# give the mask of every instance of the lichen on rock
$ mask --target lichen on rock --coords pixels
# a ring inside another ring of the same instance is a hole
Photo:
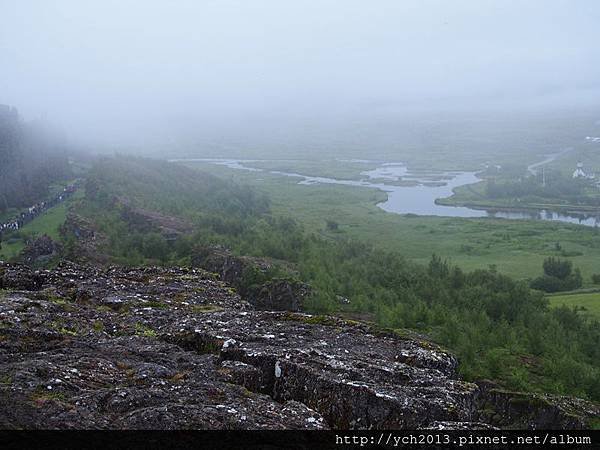
[[[431,429],[480,428],[515,424],[514,404],[508,411],[498,394],[458,378],[456,357],[435,345],[380,330],[367,323],[281,311],[261,311],[235,293],[228,285],[201,269],[148,267],[139,268],[86,266],[64,263],[52,270],[35,271],[23,265],[0,263],[0,289],[4,289],[0,305],[0,428],[34,428],[176,429],[187,428],[222,429],[427,428]],[[583,427],[586,415],[597,413],[593,405],[577,420],[564,420],[565,408],[548,415],[529,401],[528,417],[545,417],[544,425],[560,424],[569,427]],[[572,403],[569,418],[582,409],[581,403]],[[496,415],[483,412],[493,408]]]

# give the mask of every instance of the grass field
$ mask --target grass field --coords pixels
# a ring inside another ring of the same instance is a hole
[[[245,166],[273,171],[288,172],[309,176],[324,177],[351,180],[359,180],[365,177],[360,174],[364,171],[375,169],[379,164],[371,162],[350,162],[331,159],[332,160],[275,160],[251,161],[244,164]]]
[[[2,249],[0,249],[0,259],[4,260],[8,260],[18,255],[25,246],[26,240],[32,237],[46,234],[56,241],[60,236],[59,229],[66,219],[67,210],[72,201],[83,196],[82,192],[78,191],[68,200],[48,210],[26,225],[16,234],[6,236],[2,243]]]
[[[246,172],[203,163],[192,166],[241,183],[246,183],[268,194],[271,199],[273,212],[294,217],[309,230],[332,239],[349,238],[363,240],[384,248],[400,251],[406,257],[425,264],[434,253],[449,259],[467,270],[494,266],[500,271],[517,278],[532,278],[541,274],[543,258],[550,256],[569,257],[575,266],[581,269],[585,285],[589,285],[591,275],[600,271],[600,232],[594,228],[555,222],[493,219],[489,218],[471,219],[425,216],[405,216],[384,212],[375,204],[386,199],[386,194],[375,189],[332,185],[298,185],[296,178],[273,175],[263,172]],[[327,231],[326,220],[333,220],[339,224],[339,231]],[[560,243],[560,251],[556,250],[556,242]]]
[[[564,305],[571,307],[577,307],[582,308],[590,315],[600,320],[600,292],[595,292],[591,293],[579,293],[549,296],[550,306],[557,307]]]

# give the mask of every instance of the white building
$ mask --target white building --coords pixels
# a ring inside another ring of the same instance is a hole
[[[575,178],[579,178],[594,179],[595,175],[591,173],[586,173],[584,169],[583,163],[579,162],[578,161],[576,170],[573,173],[572,177],[575,179]]]

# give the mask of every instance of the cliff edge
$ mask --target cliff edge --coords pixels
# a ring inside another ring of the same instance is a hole
[[[417,338],[375,328],[369,324],[287,311],[259,311],[213,274],[200,269],[147,267],[143,268],[103,267],[63,263],[53,270],[32,271],[28,266],[0,263],[0,428],[210,429],[443,428],[540,427],[534,408],[539,403],[521,398],[519,411],[497,392],[458,379],[456,359],[447,351]],[[587,426],[586,418],[599,413],[595,406],[583,401],[567,409],[553,408],[550,425],[578,428]]]

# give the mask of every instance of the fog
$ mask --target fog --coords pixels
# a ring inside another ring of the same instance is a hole
[[[600,104],[600,2],[595,0],[463,1],[334,0],[272,1],[195,0],[161,1],[0,0],[0,103],[16,105],[25,118],[45,117],[66,130],[73,140],[101,145],[143,145],[192,142],[196,136],[244,135],[243,129],[259,129],[262,139],[286,129],[300,136],[309,124],[330,125],[376,118],[458,111],[571,110]]]

